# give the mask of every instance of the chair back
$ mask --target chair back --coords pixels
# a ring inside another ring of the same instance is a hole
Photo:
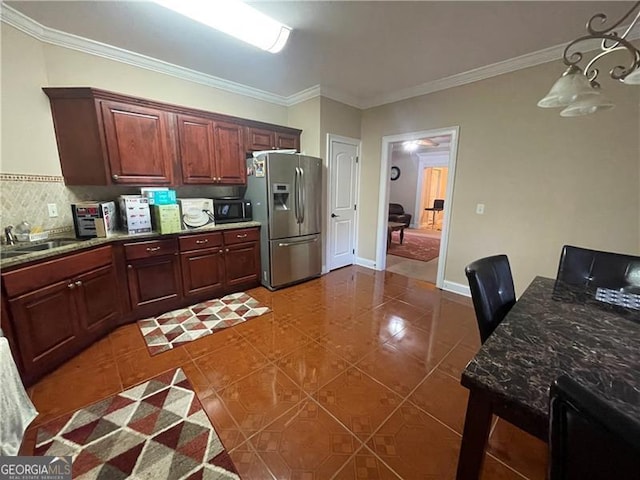
[[[515,303],[515,291],[509,262],[506,255],[497,255],[474,261],[466,267],[465,271],[469,284],[482,343],[487,339],[503,319]]]
[[[401,204],[393,203],[389,203],[389,214],[397,215],[401,215],[404,214],[404,209],[402,205]]]
[[[569,284],[592,288],[602,287],[619,290],[619,289],[632,291],[640,289],[640,257],[609,252],[593,250],[569,245],[565,245],[562,250],[556,279]]]
[[[640,422],[617,410],[610,404],[564,374],[550,388],[550,407],[549,448],[550,452],[549,473],[549,480],[602,480],[639,478],[640,472]]]
[[[437,210],[437,209],[442,210],[444,209],[444,199],[434,199],[433,208]]]

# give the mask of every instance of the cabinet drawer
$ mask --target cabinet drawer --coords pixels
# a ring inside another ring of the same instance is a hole
[[[226,231],[224,233],[224,241],[225,245],[230,245],[240,243],[255,241],[259,241],[259,229],[255,228],[248,229],[242,229]]]
[[[108,264],[112,263],[112,251],[111,246],[105,246],[82,253],[67,256],[57,259],[43,262],[3,274],[2,279],[6,294],[10,298],[60,281]]]
[[[168,239],[164,240],[155,240],[124,244],[125,256],[127,260],[133,260],[177,253],[178,247],[176,239]]]
[[[217,232],[215,233],[211,233],[183,236],[179,237],[179,241],[180,251],[186,251],[202,249],[221,246],[223,238],[222,233]]]

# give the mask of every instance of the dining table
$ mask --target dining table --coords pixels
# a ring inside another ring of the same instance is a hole
[[[640,292],[569,285],[551,278],[536,277],[464,370],[461,377],[461,384],[469,390],[469,395],[457,472],[457,480],[476,480],[480,477],[493,415],[498,416],[547,443],[549,430],[549,387],[563,373],[586,386],[615,408],[640,422]]]

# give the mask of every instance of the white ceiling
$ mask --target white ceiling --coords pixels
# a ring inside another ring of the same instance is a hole
[[[417,86],[566,43],[585,33],[584,24],[594,13],[605,12],[616,21],[634,2],[591,1],[581,2],[482,2],[450,2],[288,1],[266,1],[250,2],[253,6],[295,29],[282,53],[273,55],[259,50],[149,2],[113,1],[10,1],[5,3],[44,26],[117,47],[209,75],[284,97],[290,97],[310,88],[319,86],[332,97],[359,106],[369,106],[408,96]]]

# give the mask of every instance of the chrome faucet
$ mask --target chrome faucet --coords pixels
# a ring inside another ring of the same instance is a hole
[[[12,230],[14,228],[11,224],[4,229],[6,240],[7,245],[15,245],[16,241],[16,239],[15,235]]]

